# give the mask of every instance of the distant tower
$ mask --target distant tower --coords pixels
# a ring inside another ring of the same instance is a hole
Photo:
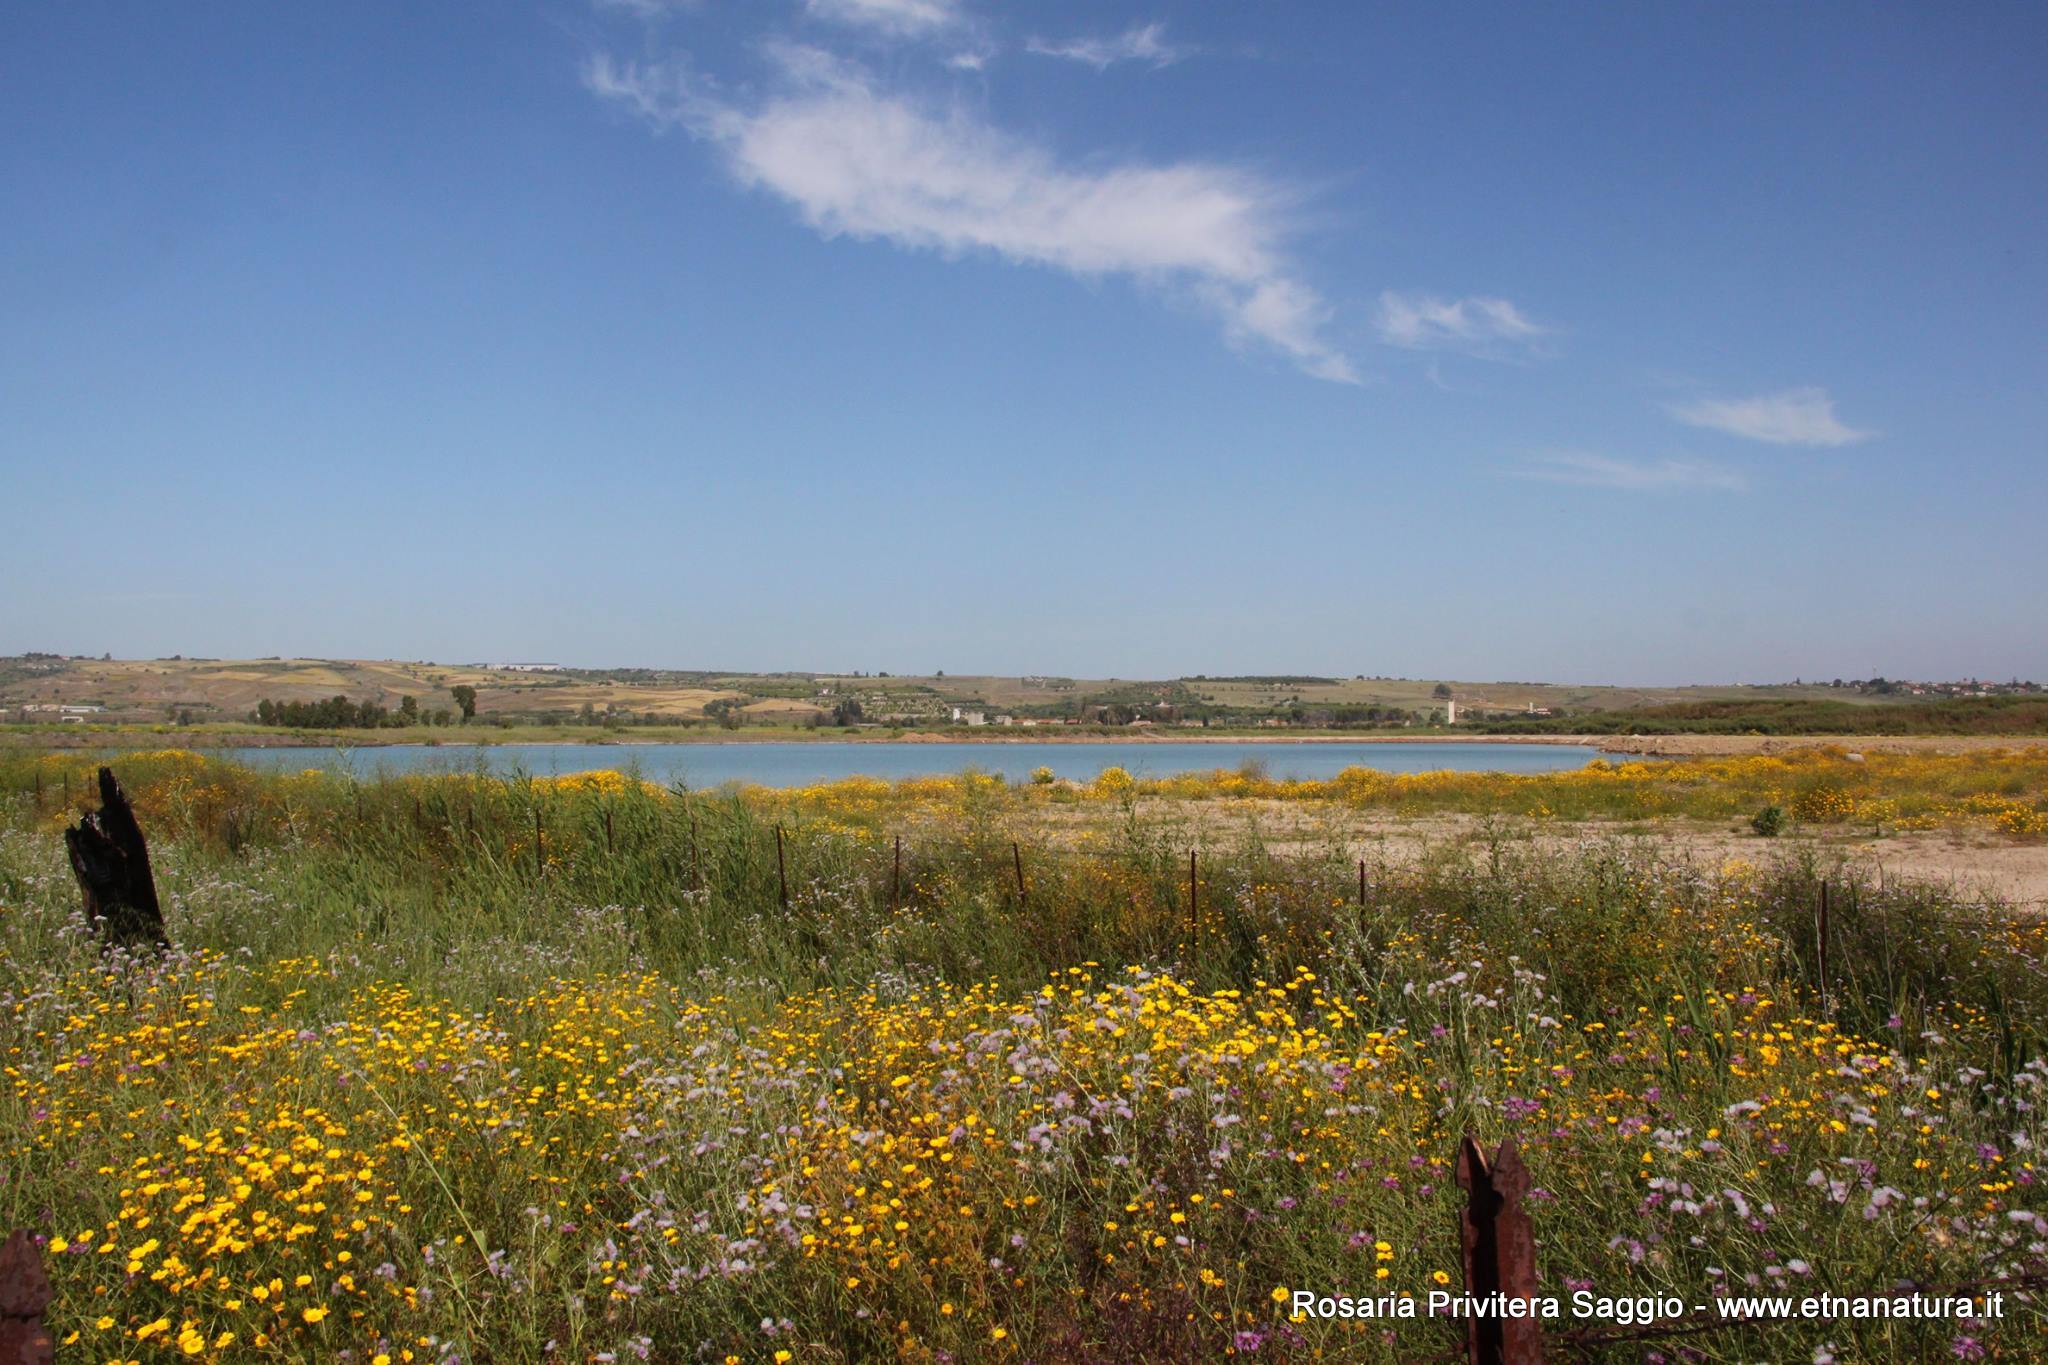
[[[1457,705],[1454,698],[1446,701],[1446,723],[1454,726],[1457,722]]]

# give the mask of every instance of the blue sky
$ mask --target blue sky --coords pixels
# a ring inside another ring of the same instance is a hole
[[[2032,6],[1000,6],[974,0],[561,0],[561,4],[23,5],[0,14],[0,208],[9,229],[0,260],[0,651],[547,659],[571,663],[1147,676],[1280,671],[1657,683],[1861,676],[2048,676],[2048,258],[2048,13]]]

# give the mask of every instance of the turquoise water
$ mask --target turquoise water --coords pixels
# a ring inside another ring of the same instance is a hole
[[[649,781],[703,788],[734,781],[771,786],[800,786],[858,775],[889,779],[955,773],[971,768],[1021,782],[1042,765],[1059,777],[1086,782],[1109,766],[1119,766],[1139,777],[1157,777],[1257,763],[1276,779],[1326,779],[1354,765],[1390,772],[1449,770],[1536,773],[1579,768],[1600,755],[1590,746],[1445,743],[1381,744],[1351,742],[919,743],[805,741],[629,744],[539,744],[227,749],[224,757],[265,768],[340,768],[359,774],[467,771],[552,775],[606,768],[636,771]]]

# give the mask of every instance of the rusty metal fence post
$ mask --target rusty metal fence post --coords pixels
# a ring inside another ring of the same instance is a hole
[[[37,1249],[25,1231],[16,1230],[0,1249],[0,1365],[51,1365],[54,1360],[54,1341],[42,1319],[51,1299],[52,1289]]]
[[[1829,920],[1829,883],[1824,879],[1820,882],[1816,934],[1816,955],[1817,981],[1824,1013],[1832,1008],[1828,979]]]
[[[789,909],[790,903],[784,847],[784,832],[781,825],[777,824],[774,830],[780,907],[785,911]]]
[[[1504,1299],[1534,1299],[1537,1288],[1533,1228],[1523,1201],[1531,1185],[1513,1138],[1502,1143],[1490,1164],[1478,1141],[1468,1133],[1460,1142],[1456,1171],[1457,1184],[1469,1193],[1460,1221],[1464,1286],[1468,1298],[1493,1311],[1474,1312],[1468,1319],[1465,1352],[1467,1365],[1536,1365],[1544,1359],[1540,1321],[1536,1316],[1516,1317],[1487,1302],[1497,1295]]]

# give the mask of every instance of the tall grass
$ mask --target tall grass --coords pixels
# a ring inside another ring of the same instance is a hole
[[[999,783],[963,780],[917,807],[898,876],[893,829],[794,801],[665,790],[630,779],[276,777],[164,754],[120,761],[154,845],[174,950],[165,960],[106,960],[90,942],[62,856],[63,785],[16,761],[0,771],[0,1023],[9,1069],[0,1216],[51,1238],[60,1328],[81,1350],[496,1360],[570,1356],[1099,1360],[1246,1353],[1408,1361],[1450,1343],[1441,1324],[1288,1322],[1271,1297],[1280,1288],[1426,1293],[1455,1270],[1451,1144],[1466,1129],[1528,1146],[1546,1286],[1616,1294],[1798,1284],[1845,1294],[2019,1273],[2048,1252],[2031,1155],[2041,1136],[2044,930],[2017,912],[1802,859],[1706,866],[1671,859],[1652,837],[1591,838],[1560,853],[1501,838],[1365,868],[1338,842],[1278,852],[1252,834],[1197,850],[1191,916],[1188,847],[1127,799],[1085,853],[1034,841]],[[1694,1339],[1707,1358],[1889,1359],[2038,1345],[2042,1321],[2022,1299],[2018,1317],[1975,1324],[1782,1323]],[[1819,961],[1816,909],[1829,883],[1829,952]]]

